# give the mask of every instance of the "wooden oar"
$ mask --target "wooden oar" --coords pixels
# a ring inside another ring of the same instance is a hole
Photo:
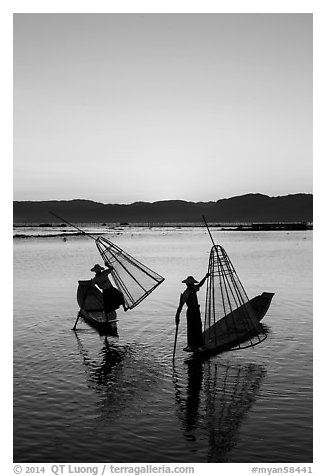
[[[81,310],[82,309],[80,309],[77,316],[74,326],[73,326],[72,330],[75,330],[80,316]]]
[[[179,321],[180,318],[179,318],[177,323],[176,324],[175,336],[174,343],[173,357],[172,359],[174,363],[175,352],[176,352],[177,337],[178,333]],[[182,296],[182,292],[180,295],[179,305],[180,307]]]
[[[177,340],[178,328],[179,324],[176,324],[175,336],[174,345],[173,356],[173,360],[174,362],[176,348]]]

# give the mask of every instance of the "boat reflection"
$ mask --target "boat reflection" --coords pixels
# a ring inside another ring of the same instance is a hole
[[[87,386],[104,396],[107,396],[110,391],[118,382],[123,364],[123,361],[126,356],[128,349],[120,347],[114,341],[112,342],[106,335],[103,339],[103,344],[99,353],[94,358],[90,353],[82,342],[77,332],[75,332],[79,352],[83,360],[83,363],[85,367],[87,379]]]
[[[201,451],[205,443],[206,462],[228,462],[228,454],[236,445],[238,432],[242,422],[254,403],[263,379],[266,372],[262,366],[254,364],[246,364],[238,365],[233,363],[208,360],[204,362],[194,359],[187,362],[187,371],[186,376],[174,370],[173,378],[175,387],[175,397],[177,412],[185,439],[191,447],[192,452]]]
[[[94,355],[91,349],[88,351],[77,332],[75,332],[79,352],[83,360],[86,376],[87,386],[95,391],[97,395],[96,400],[96,406],[99,411],[98,418],[102,421],[110,419],[116,422],[119,416],[123,416],[127,408],[130,412],[138,403],[144,399],[151,385],[156,382],[157,376],[155,370],[150,368],[150,362],[147,362],[144,349],[140,346],[133,346],[126,344],[122,345],[118,343],[117,339],[113,337],[104,336],[101,350]]]

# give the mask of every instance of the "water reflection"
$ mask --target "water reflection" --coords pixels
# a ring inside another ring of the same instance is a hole
[[[123,362],[129,349],[120,347],[106,336],[103,339],[102,348],[95,357],[92,357],[90,352],[86,348],[76,331],[75,333],[79,351],[82,358],[87,378],[87,386],[97,392],[99,396],[98,400],[98,404],[101,408],[102,418],[106,414],[117,410],[119,404],[116,393],[116,389],[122,372]],[[109,406],[107,401],[110,401]]]
[[[100,412],[98,417],[101,421],[114,418],[115,422],[119,416],[124,415],[127,408],[130,413],[138,403],[144,399],[152,385],[157,382],[157,370],[151,366],[151,362],[147,362],[145,349],[140,346],[120,345],[114,338],[106,336],[103,339],[103,344],[101,350],[92,358],[91,351],[87,351],[86,347],[75,331],[79,352],[82,357],[87,379],[87,386],[95,390],[97,395],[96,402],[96,406]]]
[[[229,362],[223,362],[209,360],[204,362],[196,359],[187,362],[187,369],[186,376],[174,369],[173,379],[175,387],[175,400],[178,414],[185,439],[192,447],[191,451],[196,452],[203,444],[204,439],[207,443],[206,462],[228,462],[228,454],[237,443],[237,435],[242,422],[254,403],[263,379],[266,372],[262,366],[254,364],[235,365]]]

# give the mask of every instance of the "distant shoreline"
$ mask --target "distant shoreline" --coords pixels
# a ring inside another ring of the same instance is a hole
[[[189,202],[178,200],[156,202],[152,203],[144,202],[138,202],[128,205],[118,205],[98,203],[86,200],[31,202],[13,202],[13,223],[18,224],[55,224],[63,226],[63,222],[75,223],[95,223],[104,225],[113,224],[121,225],[130,224],[141,226],[150,225],[184,224],[186,226],[190,223],[202,226],[204,216],[209,224],[239,223],[286,223],[313,222],[313,194],[298,194],[279,197],[271,197],[260,194],[248,194],[240,196],[219,200],[215,202]]]

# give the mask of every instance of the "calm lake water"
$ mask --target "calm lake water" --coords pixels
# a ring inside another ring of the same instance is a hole
[[[165,277],[165,281],[136,308],[128,312],[119,311],[119,337],[103,338],[80,320],[76,333],[72,331],[78,310],[76,294],[78,280],[91,278],[90,268],[101,259],[93,240],[82,236],[69,236],[65,242],[62,236],[14,238],[14,462],[183,462],[278,463],[312,462],[312,231],[288,232],[263,232],[213,231],[215,241],[225,248],[249,296],[254,296],[264,291],[276,293],[263,323],[268,327],[268,339],[256,347],[215,356],[203,362],[187,361],[188,355],[181,350],[186,344],[186,323],[184,310],[180,322],[175,366],[172,361],[175,328],[174,317],[180,294],[185,288],[181,281],[190,274],[201,280],[207,270],[211,241],[203,228],[129,228],[104,235],[142,262]],[[199,295],[204,315],[205,289],[204,285]]]

